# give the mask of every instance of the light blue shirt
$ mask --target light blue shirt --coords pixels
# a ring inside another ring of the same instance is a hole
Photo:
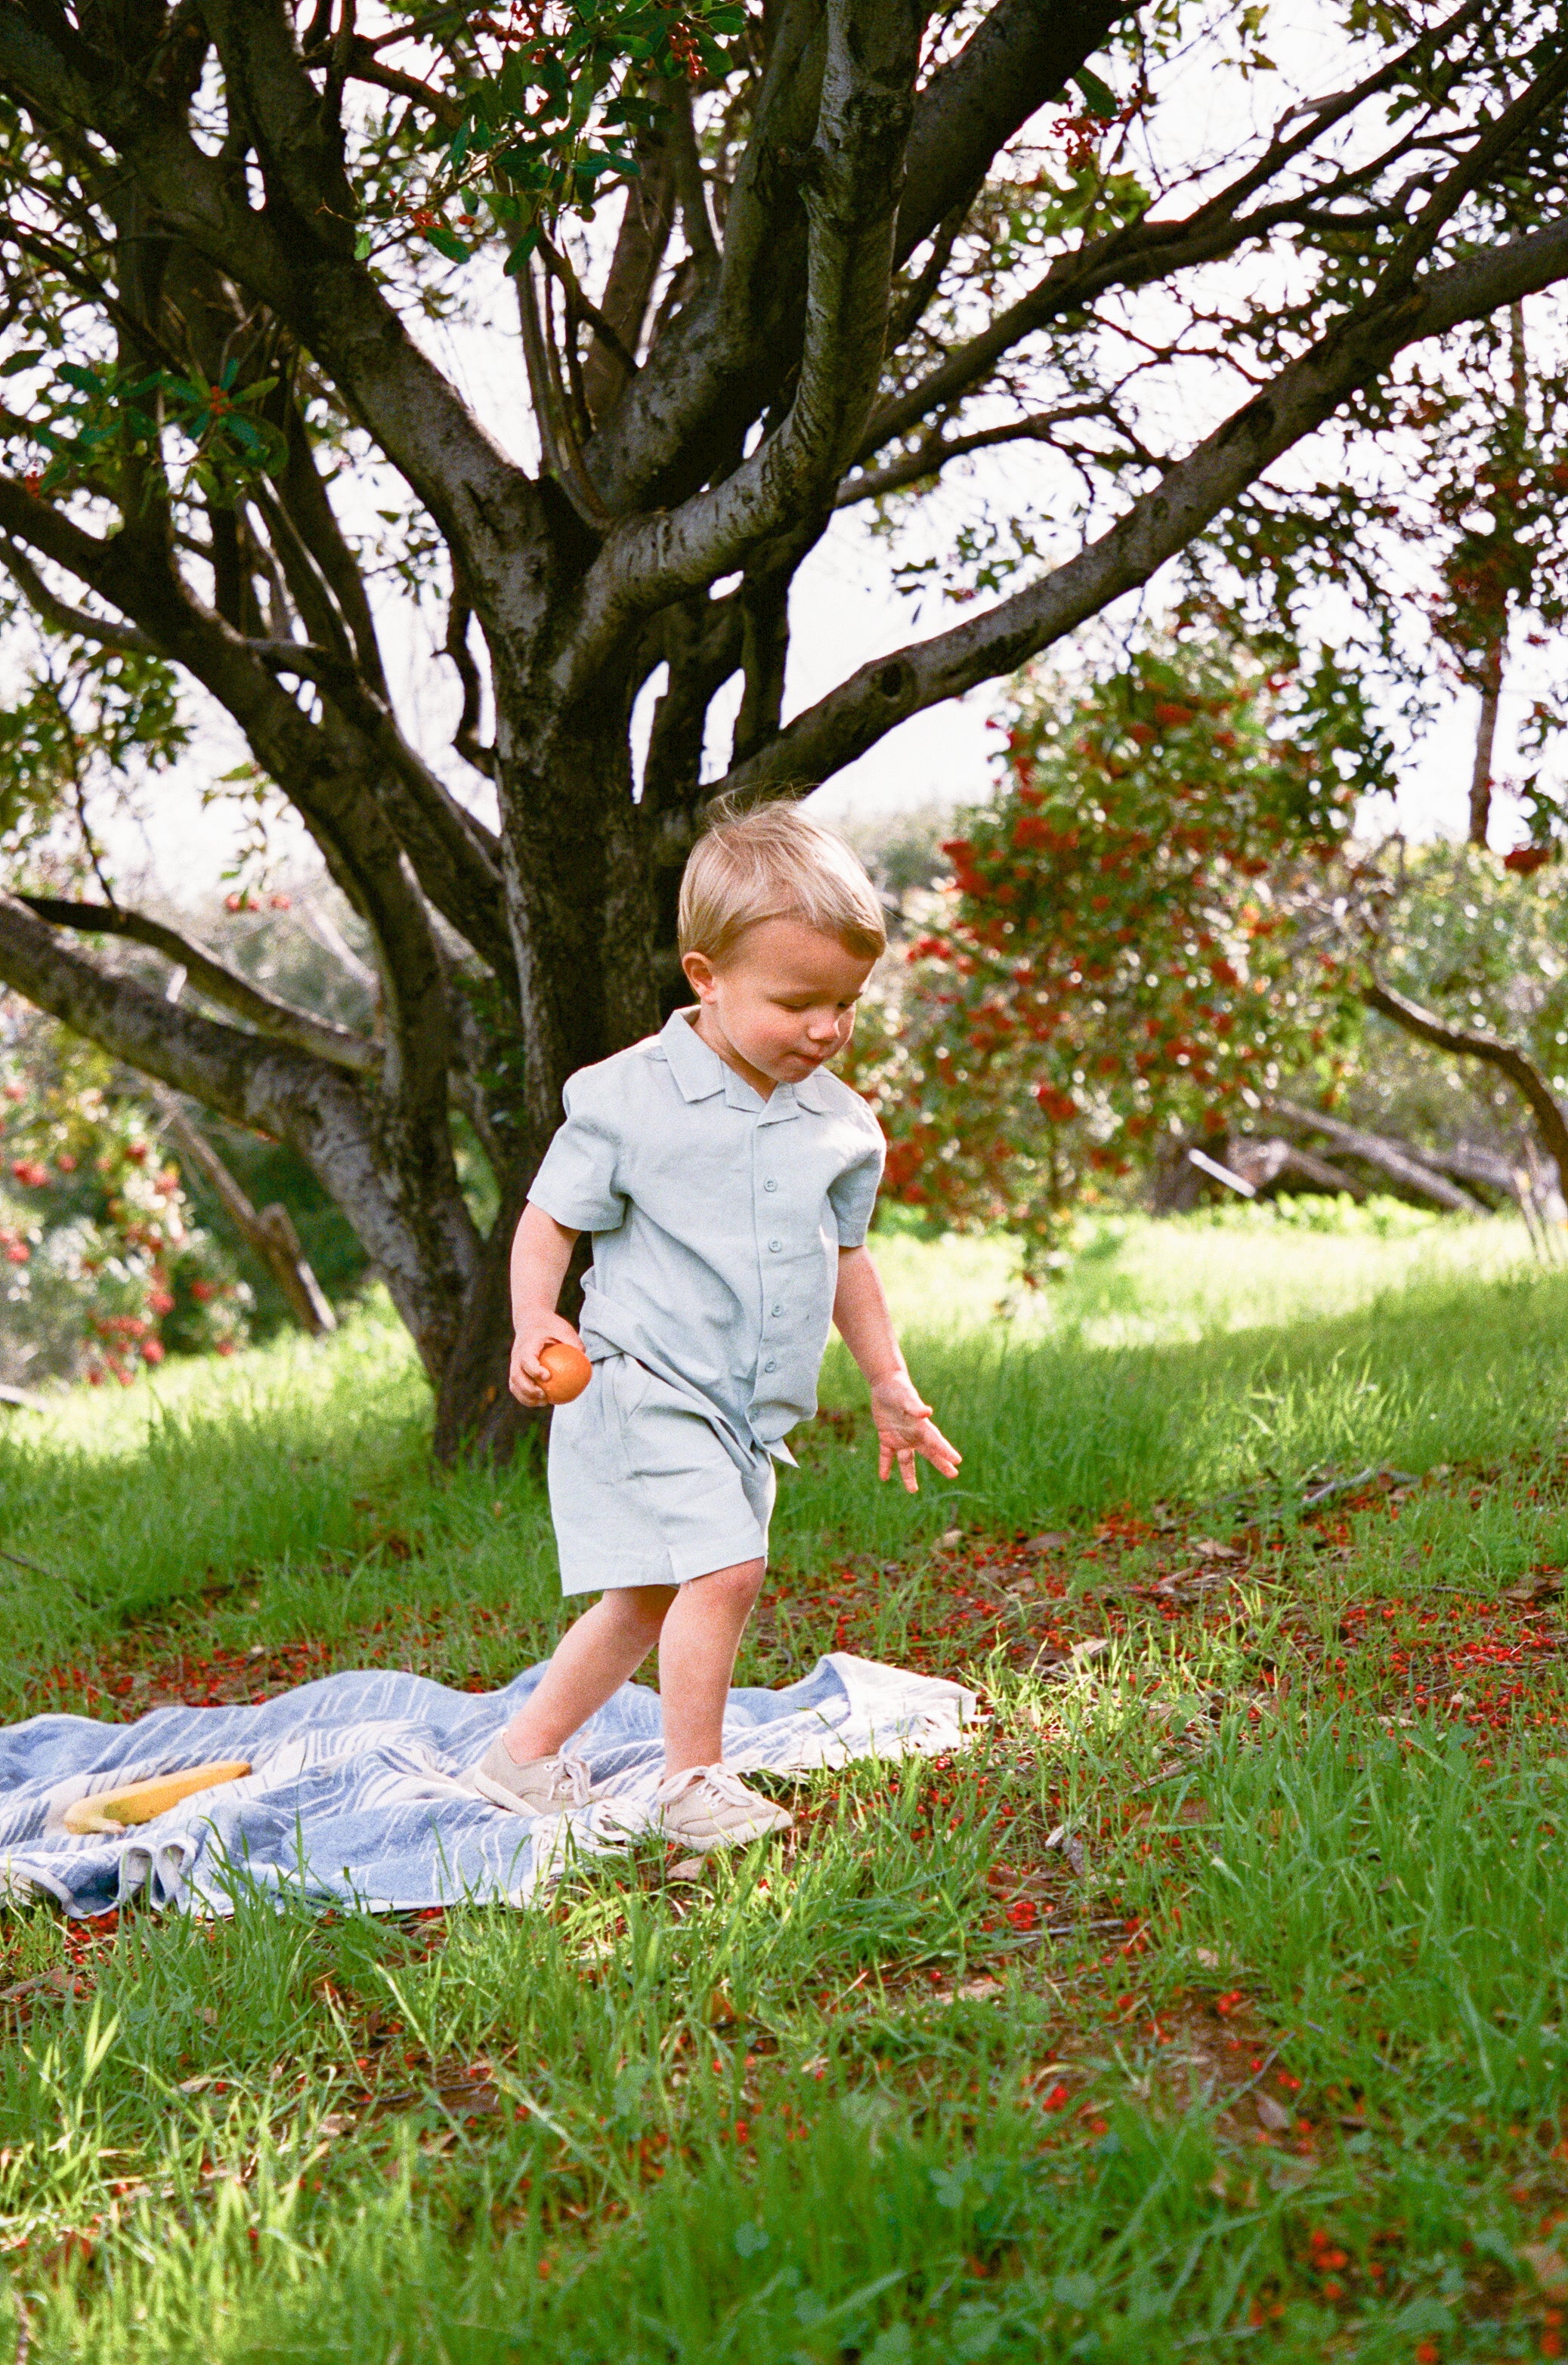
[[[528,1196],[563,1226],[595,1236],[579,1329],[591,1360],[627,1353],[687,1394],[744,1454],[777,1450],[787,1430],[815,1410],[817,1376],[830,1330],[840,1250],[864,1243],[880,1177],[885,1146],[876,1120],[858,1095],[824,1070],[796,1084],[778,1083],[766,1102],[692,1030],[692,1012],[676,1012],[659,1034],[571,1077],[563,1097],[567,1119],[551,1142]]]

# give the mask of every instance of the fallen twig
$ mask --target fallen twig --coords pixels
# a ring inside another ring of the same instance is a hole
[[[1349,1491],[1378,1478],[1385,1478],[1394,1485],[1412,1485],[1420,1484],[1417,1474],[1395,1471],[1388,1465],[1372,1465],[1350,1476],[1333,1480],[1305,1492],[1302,1497],[1304,1507],[1316,1505],[1337,1494]]]
[[[1081,1921],[1061,1925],[1050,1925],[1033,1932],[1020,1933],[1017,1937],[1004,1942],[1002,1948],[988,1950],[991,1952],[1009,1952],[1049,1939],[1056,1939],[1126,1927],[1126,1916],[1114,1916],[1107,1918]]]
[[[41,1576],[80,1597],[78,1587],[58,1572],[6,1549],[0,1548],[0,1559],[29,1573]]]

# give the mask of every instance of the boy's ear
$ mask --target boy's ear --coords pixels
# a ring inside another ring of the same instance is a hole
[[[708,956],[700,951],[693,950],[684,955],[681,959],[681,967],[688,981],[701,1001],[710,998],[715,983],[715,974],[712,963]]]

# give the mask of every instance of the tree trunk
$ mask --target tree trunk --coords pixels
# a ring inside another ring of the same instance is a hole
[[[1500,635],[1486,654],[1481,689],[1481,702],[1469,802],[1468,843],[1484,849],[1488,842],[1493,779],[1493,760],[1502,681],[1505,642]]]
[[[465,1296],[436,1391],[435,1451],[448,1463],[463,1452],[504,1463],[524,1436],[540,1434],[542,1416],[515,1403],[506,1384],[513,1331],[509,1281],[511,1239],[534,1173],[563,1115],[562,1094],[570,1075],[653,1032],[660,1020],[654,957],[654,897],[646,818],[633,799],[624,690],[611,682],[593,715],[540,716],[537,689],[497,730],[507,860],[508,913],[524,989],[522,1100],[512,1160],[500,1182],[500,1209]],[[579,1242],[562,1295],[561,1310],[575,1318],[592,1244]]]

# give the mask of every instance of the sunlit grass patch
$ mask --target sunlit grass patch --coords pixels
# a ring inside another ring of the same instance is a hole
[[[1562,1840],[1568,1824],[1568,1474],[1562,1437],[1568,1289],[1556,1278],[1462,1283],[1450,1275],[1319,1319],[1132,1347],[928,1333],[915,1362],[969,1456],[959,1487],[878,1494],[864,1418],[841,1373],[782,1496],[778,1559],[742,1675],[780,1683],[834,1646],[962,1676],[985,1710],[970,1746],[937,1763],[864,1764],[784,1786],[795,1834],[680,1878],[657,1844],[579,1867],[542,1911],[315,1916],[249,1903],[219,1925],[131,1911],[80,1925],[37,1908],[0,1921],[0,2230],[32,2360],[471,2359],[921,2365],[971,2359],[1494,2360],[1559,2353],[1568,2270]],[[536,1474],[431,1471],[421,1382],[372,1317],[326,1351],[276,1350],[133,1433],[130,1391],[93,1437],[78,1407],[0,1441],[0,1542],[66,1576],[69,1595],[15,1572],[1,1595],[10,1714],[57,1705],[131,1716],[158,1698],[262,1697],[324,1666],[389,1664],[487,1688],[548,1649],[562,1615]],[[1225,1235],[1242,1292],[1250,1237]]]

